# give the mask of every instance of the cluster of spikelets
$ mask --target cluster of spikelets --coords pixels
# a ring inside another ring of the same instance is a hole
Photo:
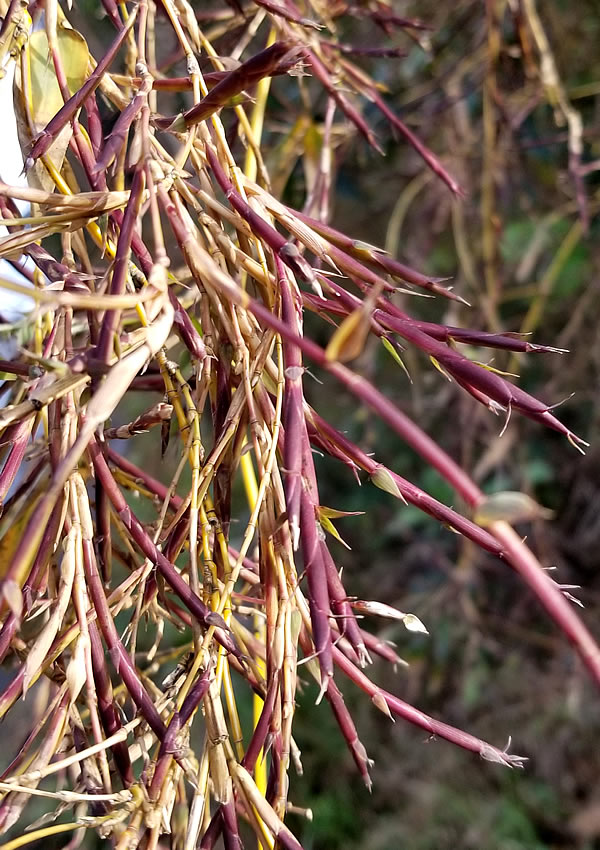
[[[399,363],[405,345],[423,351],[438,369],[493,412],[520,413],[581,443],[543,403],[462,352],[463,344],[522,352],[551,352],[510,334],[491,334],[419,321],[397,307],[391,295],[406,287],[446,298],[458,297],[437,281],[328,225],[332,146],[340,123],[378,144],[360,109],[370,101],[456,195],[461,189],[436,158],[388,107],[380,88],[356,62],[356,56],[396,56],[398,48],[384,46],[406,32],[417,38],[422,24],[398,18],[386,3],[366,0],[351,10],[346,3],[232,2],[203,17],[187,0],[101,4],[114,30],[105,55],[94,58],[55,0],[11,1],[0,32],[1,59],[17,65],[15,103],[30,184],[25,188],[0,184],[1,216],[9,231],[0,240],[0,254],[31,279],[31,286],[2,282],[34,299],[36,307],[20,328],[24,344],[12,360],[2,362],[0,529],[2,552],[0,655],[14,672],[0,699],[0,716],[20,710],[31,719],[30,732],[1,778],[0,830],[30,827],[11,847],[63,831],[94,829],[120,850],[138,846],[154,850],[164,835],[178,848],[242,847],[242,836],[253,830],[263,847],[301,847],[284,821],[295,800],[289,774],[302,768],[293,730],[298,676],[315,680],[368,787],[370,762],[339,689],[345,679],[362,690],[378,710],[498,763],[517,768],[524,760],[425,714],[372,682],[367,670],[374,655],[396,666],[397,652],[366,627],[378,617],[396,617],[411,631],[426,631],[419,618],[376,601],[357,600],[344,585],[328,543],[341,512],[321,505],[313,455],[315,449],[343,463],[353,475],[418,508],[520,572],[600,682],[600,652],[565,597],[505,520],[532,509],[525,497],[504,496],[498,510],[451,458],[373,384],[348,367],[372,333]],[[288,207],[272,193],[261,141],[270,86],[320,86],[329,102],[320,132],[320,150],[303,212]],[[310,364],[372,411],[446,479],[469,508],[469,518],[441,503],[364,451],[312,409],[304,395],[304,377]],[[150,430],[163,453],[170,438],[180,460],[169,482],[156,480],[117,447]],[[381,30],[383,47],[368,48],[342,43],[336,37],[345,14],[368,18]],[[118,427],[109,420],[131,391],[148,394],[146,411]],[[302,332],[307,309],[334,327],[325,349]],[[236,699],[245,689],[254,701],[254,725],[242,729]],[[51,811],[32,825],[25,809],[35,794],[49,799]],[[232,488],[243,480],[250,514],[232,515]],[[150,650],[137,650],[139,626],[151,623],[156,637]],[[173,623],[186,639],[174,646],[165,639],[165,624]],[[109,106],[118,117],[107,133],[100,117]],[[20,200],[32,205],[29,218],[19,213]],[[120,612],[127,623],[124,631],[114,624]]]

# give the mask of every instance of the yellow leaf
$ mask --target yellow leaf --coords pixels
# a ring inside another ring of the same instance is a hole
[[[361,511],[343,511],[324,506],[319,506],[318,511],[320,518],[325,517],[332,519],[354,516],[364,515],[365,512]]]
[[[402,369],[406,375],[410,383],[412,384],[412,380],[407,368],[400,356],[390,341],[386,337],[382,337],[381,340],[384,347],[388,352],[394,359]]]
[[[9,567],[28,521],[49,483],[45,480],[37,485],[34,490],[28,493],[26,499],[15,504],[14,510],[9,508],[0,521],[0,579],[4,577]]]
[[[270,175],[273,194],[277,197],[281,195],[290,176],[303,151],[303,140],[310,123],[309,116],[301,115],[292,126],[289,132],[274,149],[271,155],[267,157],[267,167]]]
[[[430,355],[430,360],[436,369],[451,383],[452,379],[446,371],[441,365],[437,359]]]
[[[474,363],[484,369],[493,373],[501,376],[518,378],[521,377],[517,374],[512,372],[503,371],[500,369],[492,366],[491,364],[476,360],[473,360]]]
[[[320,172],[321,162],[322,138],[322,134],[313,123],[307,129],[304,138],[304,148],[302,162],[307,186],[309,190],[313,188]]]
[[[350,550],[351,547],[344,541],[335,527],[331,521],[326,516],[320,515],[320,523],[323,529],[330,534],[342,544],[346,548]]]

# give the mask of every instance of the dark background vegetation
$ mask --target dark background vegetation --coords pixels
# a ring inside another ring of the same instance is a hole
[[[563,401],[561,419],[593,444],[583,458],[562,437],[514,415],[502,437],[503,421],[484,410],[422,358],[407,351],[405,361],[412,383],[379,346],[368,346],[355,368],[369,375],[454,457],[460,460],[486,491],[522,490],[556,513],[553,522],[537,521],[520,527],[545,566],[555,567],[559,583],[582,585],[583,618],[597,637],[600,608],[600,448],[598,439],[600,358],[598,176],[593,170],[585,179],[591,224],[585,233],[568,164],[566,129],[540,83],[536,50],[524,56],[519,2],[395,2],[397,14],[421,17],[432,29],[418,38],[397,37],[406,57],[364,64],[389,90],[387,97],[403,118],[440,156],[468,193],[464,201],[454,201],[446,187],[424,170],[421,160],[366,107],[387,155],[382,159],[344,126],[340,130],[331,221],[351,235],[388,247],[406,262],[430,274],[451,277],[457,292],[473,306],[408,296],[413,315],[491,330],[532,331],[534,340],[570,350],[568,354],[518,357],[495,353],[494,367],[519,373],[522,386],[549,403]],[[352,551],[333,545],[348,586],[361,598],[375,598],[419,615],[429,628],[429,637],[413,636],[398,625],[379,630],[411,665],[394,672],[381,664],[375,679],[424,711],[500,745],[512,734],[513,750],[530,758],[522,773],[484,762],[444,742],[426,741],[420,730],[387,720],[362,696],[345,687],[345,695],[374,766],[372,796],[363,787],[326,704],[315,708],[312,686],[301,694],[295,737],[303,753],[304,777],[292,780],[292,801],[313,810],[314,822],[292,821],[307,850],[446,850],[531,850],[600,848],[600,718],[598,696],[574,654],[509,567],[373,487],[357,488],[347,468],[317,459],[323,504],[367,513],[338,523]],[[539,9],[565,89],[584,119],[584,163],[600,157],[600,9],[594,0],[547,0]],[[376,423],[343,392],[308,381],[308,393],[325,417],[350,431],[358,443],[441,500],[452,504],[454,496],[445,484],[381,424]],[[278,82],[273,91],[269,132],[276,143],[286,108],[283,85]],[[304,203],[304,175],[297,165],[286,180],[285,195],[292,204]],[[346,41],[376,45],[382,34],[360,22],[349,26]],[[314,97],[312,121],[318,126],[325,103]],[[148,467],[157,462],[155,451],[137,459]],[[15,727],[5,726],[3,736],[13,736]]]
[[[545,566],[554,566],[560,583],[581,584],[582,616],[596,635],[600,605],[600,450],[598,446],[600,352],[597,172],[585,179],[591,222],[587,234],[581,231],[568,164],[566,129],[547,100],[534,69],[528,72],[518,28],[520,3],[395,3],[400,14],[417,15],[432,26],[429,53],[405,38],[406,58],[379,64],[378,72],[401,116],[433,147],[467,191],[466,201],[454,202],[445,186],[424,170],[418,156],[376,124],[387,155],[383,160],[359,144],[341,152],[332,221],[355,237],[396,247],[399,257],[433,274],[452,277],[456,289],[472,306],[410,298],[410,312],[450,324],[532,331],[534,340],[570,349],[568,354],[518,358],[495,354],[494,366],[521,374],[521,385],[550,403],[564,400],[561,417],[593,444],[584,458],[557,436],[515,416],[500,438],[503,423],[435,372],[425,358],[405,356],[412,384],[378,345],[364,353],[360,366],[456,458],[460,458],[485,490],[522,489],[556,512],[554,521],[520,526]],[[366,515],[339,523],[352,552],[336,549],[348,583],[358,595],[373,596],[419,614],[430,629],[430,636],[416,639],[398,626],[383,631],[411,666],[394,674],[382,664],[378,680],[422,709],[501,745],[510,733],[515,750],[531,758],[522,773],[479,762],[442,742],[427,742],[419,731],[392,723],[345,687],[363,741],[375,762],[373,797],[364,790],[325,707],[310,710],[313,692],[307,692],[297,729],[306,773],[295,794],[315,811],[307,847],[376,850],[465,848],[499,850],[600,847],[600,810],[597,694],[572,651],[510,568],[442,529],[413,508],[402,508],[374,488],[354,489],[349,470],[323,461],[319,467],[323,501],[345,510],[367,510]],[[562,81],[584,122],[584,163],[599,156],[600,67],[594,47],[600,33],[598,4],[550,1],[538,6]],[[318,405],[386,463],[444,501],[453,502],[451,491],[384,427],[356,408],[351,398],[310,385]],[[488,301],[482,232],[493,229],[491,270],[496,296]],[[353,43],[377,43],[377,34],[361,27],[352,32]],[[492,183],[493,208],[486,208],[481,186],[486,179]],[[484,86],[491,88],[491,105],[484,116]],[[492,124],[492,142],[484,136],[484,118]],[[303,192],[292,180],[287,192]]]

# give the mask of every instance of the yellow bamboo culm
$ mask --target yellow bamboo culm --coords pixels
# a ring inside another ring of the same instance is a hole
[[[255,472],[250,454],[246,453],[239,458],[246,495],[250,510],[255,506],[258,495],[258,486]],[[254,776],[257,787],[262,795],[266,795],[267,781],[267,765],[262,748],[258,755],[254,771]],[[261,715],[264,703],[259,695],[253,693],[253,727],[256,728]],[[256,637],[261,641],[265,641],[265,627],[263,619],[258,614],[254,614],[254,629]],[[262,659],[256,659],[257,667],[261,674],[266,675],[266,665]],[[258,850],[264,850],[263,844],[258,840]]]
[[[87,827],[77,822],[71,822],[69,823],[57,824],[41,828],[37,830],[19,836],[12,840],[0,845],[0,850],[15,850],[28,844],[46,839],[51,836]]]
[[[250,123],[255,145],[259,146],[263,130],[265,109],[271,82],[271,77],[266,77],[258,83],[255,103]],[[240,461],[241,470],[248,503],[251,511],[255,506],[258,495],[258,487],[254,468],[250,454],[246,453],[241,456]],[[263,796],[266,794],[267,782],[267,764],[264,752],[260,749],[254,770],[254,777],[258,789]],[[253,180],[257,179],[258,161],[250,144],[247,150],[244,168],[245,175]],[[253,624],[256,637],[262,642],[266,641],[266,632],[264,620],[256,613]],[[260,718],[264,703],[260,696],[253,694],[253,725],[255,729]],[[257,666],[261,674],[266,675],[266,666],[262,659],[257,659]],[[275,40],[276,34],[273,28],[269,34],[268,45],[272,44]],[[262,842],[258,840],[258,850],[264,850]]]

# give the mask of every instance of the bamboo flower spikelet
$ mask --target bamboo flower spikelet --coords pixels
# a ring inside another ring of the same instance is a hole
[[[600,685],[600,650],[563,592],[508,523],[538,515],[531,499],[515,492],[490,501],[462,468],[362,372],[356,362],[370,339],[399,361],[404,347],[423,353],[447,378],[493,413],[521,415],[562,434],[578,450],[585,445],[545,403],[469,356],[469,346],[554,358],[563,353],[512,334],[428,322],[398,306],[398,290],[456,303],[463,300],[440,280],[334,228],[329,220],[333,147],[341,128],[352,144],[380,150],[372,116],[387,122],[440,187],[464,204],[463,189],[444,164],[395,113],[366,67],[404,54],[388,38],[421,38],[427,23],[399,18],[378,0],[358,4],[254,0],[222,3],[214,16],[189,0],[104,1],[101,38],[77,2],[2,0],[1,59],[15,63],[15,108],[29,187],[0,184],[1,257],[30,272],[30,282],[0,281],[0,286],[30,297],[36,306],[20,323],[20,345],[1,363],[0,456],[0,657],[12,673],[0,697],[0,717],[19,711],[32,720],[27,738],[1,776],[0,833],[15,830],[14,848],[56,833],[91,830],[117,848],[275,847],[301,849],[286,813],[300,810],[293,779],[301,764],[294,729],[298,688],[312,686],[321,711],[330,711],[368,789],[373,767],[342,693],[356,687],[383,714],[508,768],[522,768],[525,759],[428,715],[377,684],[368,671],[375,655],[394,668],[403,661],[376,633],[383,621],[398,622],[407,643],[435,630],[435,622],[377,599],[359,599],[339,569],[336,519],[348,514],[322,506],[316,452],[343,463],[348,477],[382,489],[401,511],[408,502],[520,574]],[[312,405],[308,369],[367,409],[449,483],[458,497],[454,508],[442,503],[385,464],[385,450],[369,454]],[[304,207],[296,210],[274,187],[281,182],[268,112],[273,91],[299,112],[319,96],[326,104]],[[353,47],[337,38],[350,14],[381,28],[381,45]],[[164,457],[162,480],[134,462],[136,442]],[[33,824],[29,806],[37,796],[49,800],[45,817]],[[107,52],[92,56],[100,37]]]

